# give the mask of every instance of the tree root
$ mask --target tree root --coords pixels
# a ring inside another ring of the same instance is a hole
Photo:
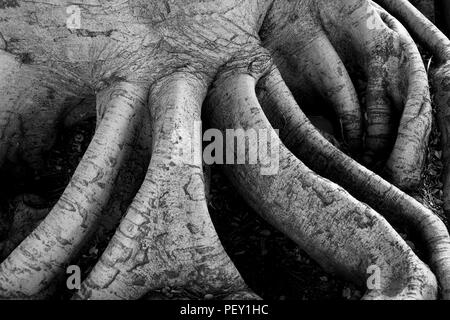
[[[292,239],[325,269],[365,286],[368,269],[375,267],[381,271],[380,286],[368,287],[364,299],[434,299],[439,295],[450,300],[450,237],[446,227],[437,216],[397,188],[413,189],[420,179],[431,122],[431,110],[427,76],[417,48],[405,28],[385,11],[367,0],[281,1],[274,0],[222,5],[217,1],[211,9],[198,0],[178,11],[177,4],[157,17],[118,12],[112,7],[107,21],[123,21],[111,38],[100,33],[96,42],[80,33],[72,44],[87,46],[89,54],[72,55],[73,61],[61,63],[70,76],[64,77],[55,67],[50,77],[46,66],[0,51],[2,102],[0,109],[0,165],[23,163],[37,171],[62,122],[70,125],[78,120],[71,108],[84,97],[96,95],[97,130],[70,183],[51,212],[0,265],[0,298],[45,298],[51,296],[62,279],[67,265],[73,262],[95,234],[118,227],[106,250],[82,284],[74,299],[135,299],[154,296],[168,288],[183,297],[237,299],[259,298],[248,287],[221,244],[208,213],[203,169],[200,123],[202,109],[213,128],[257,130],[257,148],[263,148],[264,133],[272,137],[264,152],[258,149],[259,162],[224,166],[225,172],[239,192],[259,214]],[[450,42],[402,0],[379,2],[391,12],[404,18],[419,37],[430,45],[442,65],[434,74],[445,145],[450,141],[446,127],[450,71]],[[344,142],[356,161],[334,147],[310,122],[295,100],[313,101],[317,95],[327,102],[338,119]],[[420,236],[430,255],[431,272],[389,223],[402,223]],[[375,168],[380,164],[393,185],[358,163],[358,159]],[[355,82],[355,74],[361,71],[367,86],[362,99]],[[20,24],[25,24],[21,8],[12,10]],[[46,43],[48,51],[59,52],[58,44]],[[57,28],[69,43],[74,35]],[[87,105],[82,114],[92,116],[94,110]],[[443,152],[450,172],[450,151]],[[244,149],[249,158],[252,145],[249,140]],[[43,38],[55,36],[50,29],[43,31]],[[32,47],[38,52],[41,44],[34,41]],[[9,50],[22,50],[21,42]],[[40,14],[46,4],[37,4]],[[98,23],[99,31],[109,24]],[[93,18],[99,12],[90,7]],[[124,22],[132,20],[132,29]],[[281,130],[277,138],[274,128]]]
[[[354,87],[343,63],[330,42],[324,33],[320,33],[320,35],[305,47],[298,44],[292,48],[286,48],[285,43],[283,38],[277,38],[272,42],[267,43],[266,47],[270,48],[275,47],[283,47],[283,54],[285,55],[289,53],[292,57],[291,61],[296,71],[303,76],[307,76],[312,83],[314,89],[320,91],[320,94],[329,101],[342,124],[342,128],[344,133],[344,140],[351,150],[355,153],[362,151],[363,139],[363,118],[356,91]],[[278,65],[283,64],[282,58],[275,55],[274,59]],[[290,80],[294,83],[294,89],[299,80],[294,77]],[[297,47],[302,48],[300,51]],[[274,41],[280,41],[280,43]]]
[[[216,298],[226,296],[243,298],[248,290],[243,280],[222,247],[209,217],[205,199],[204,182],[201,157],[201,145],[199,140],[195,140],[195,123],[200,123],[200,110],[206,91],[206,85],[197,79],[187,74],[180,74],[161,81],[151,90],[149,103],[152,111],[154,141],[152,151],[152,157],[146,178],[111,242],[99,261],[83,284],[76,298],[103,299],[137,299],[149,292],[167,287],[186,290],[200,298],[212,293]],[[249,296],[255,298],[254,293]]]
[[[408,226],[412,231],[420,235],[431,255],[431,264],[436,273],[442,289],[442,296],[449,298],[450,278],[450,238],[446,226],[437,216],[418,202],[337,149],[326,140],[308,120],[302,112],[276,69],[261,79],[259,86],[259,94],[261,103],[267,116],[274,127],[282,128],[280,133],[281,138],[288,148],[308,166],[316,172],[340,185],[353,195],[387,217],[388,221],[399,222]]]
[[[382,271],[382,286],[376,290],[369,290],[364,297],[368,299],[434,299],[437,292],[435,278],[426,265],[421,262],[401,238],[381,216],[367,206],[354,199],[343,189],[319,176],[310,170],[281,144],[279,151],[280,155],[279,172],[272,176],[260,176],[260,165],[241,165],[225,166],[225,171],[235,186],[257,212],[293,240],[328,271],[338,273],[357,283],[364,284],[367,268],[372,265],[378,266]],[[210,93],[208,113],[212,119],[213,126],[224,130],[228,128],[237,128],[261,130],[273,130],[259,105],[255,92],[256,79],[246,74],[238,74],[219,79]]]
[[[145,91],[125,83],[119,83],[109,93],[104,115],[92,141],[67,188],[56,205],[44,220],[8,257],[0,266],[0,296],[23,298],[44,297],[52,293],[55,278],[59,277],[65,273],[64,267],[71,261],[96,228],[103,208],[107,203],[119,170],[123,163],[126,154],[125,150],[133,139],[133,127],[139,124],[139,111],[145,103]]]
[[[273,52],[274,58],[289,86],[294,92],[310,90],[299,77],[308,77],[308,81],[321,84],[322,90],[331,89],[334,97],[332,103],[343,126],[344,135],[349,145],[359,145],[349,141],[361,136],[360,127],[362,110],[355,97],[354,89],[345,68],[336,55],[336,50],[347,64],[354,64],[363,69],[367,80],[365,114],[367,118],[364,154],[364,161],[369,164],[385,163],[384,174],[396,185],[403,189],[414,189],[420,181],[424,163],[424,155],[431,127],[431,109],[427,75],[418,50],[404,29],[399,26],[394,30],[386,25],[370,2],[353,0],[348,2],[336,1],[318,2],[317,7],[305,2],[309,8],[281,6],[274,9],[273,13],[274,17],[269,16],[262,34],[264,45]],[[289,15],[286,10],[303,13],[303,17],[276,24],[279,15]],[[299,69],[298,65],[313,66],[314,73]],[[347,111],[343,111],[335,106],[340,103],[345,103]],[[312,12],[308,17],[302,12]],[[333,68],[324,66],[333,65]]]
[[[414,35],[424,46],[430,50],[433,55],[434,65],[431,71],[431,78],[433,86],[434,96],[437,112],[437,118],[440,130],[443,150],[443,158],[444,170],[442,176],[444,187],[444,210],[447,216],[450,217],[450,132],[449,127],[450,103],[449,105],[450,97],[449,81],[450,73],[450,40],[434,25],[421,13],[412,5],[407,1],[402,0],[394,1],[377,0],[377,2],[403,22]]]

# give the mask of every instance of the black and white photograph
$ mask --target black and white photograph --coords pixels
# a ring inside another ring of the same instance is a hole
[[[0,0],[0,300],[42,300],[60,303],[77,300],[140,300],[141,307],[161,305],[178,319],[202,319],[275,316],[278,305],[300,306],[308,301],[343,303],[364,300],[450,300],[450,0]]]

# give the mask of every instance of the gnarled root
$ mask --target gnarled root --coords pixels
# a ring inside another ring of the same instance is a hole
[[[262,33],[264,45],[273,52],[274,59],[295,96],[302,95],[311,90],[309,83],[330,101],[342,125],[345,140],[357,157],[364,133],[364,162],[375,166],[380,162],[385,165],[384,174],[396,185],[404,189],[413,189],[420,181],[424,163],[426,146],[431,128],[431,107],[426,72],[417,48],[405,30],[392,19],[382,19],[379,12],[367,1],[353,0],[351,1],[319,1],[315,6],[306,0],[300,7],[291,8],[281,4],[272,11],[268,18]],[[366,94],[366,103],[361,110],[351,79],[346,70],[345,66],[363,70],[367,83]],[[286,10],[295,12],[288,22],[279,23],[279,16],[290,15]],[[362,126],[363,113],[367,117],[365,133]]]
[[[433,88],[435,92],[434,99],[437,109],[437,121],[441,132],[442,154],[442,158],[444,169],[442,174],[443,190],[444,211],[448,219],[450,219],[450,59],[445,63],[433,71]]]
[[[418,202],[337,149],[326,140],[308,120],[297,104],[278,71],[274,69],[267,76],[262,78],[259,84],[259,95],[262,106],[272,124],[276,128],[281,128],[280,135],[282,140],[291,151],[313,170],[343,187],[355,197],[368,204],[383,215],[391,222],[397,222],[401,223],[420,236],[431,255],[430,263],[437,276],[442,288],[442,295],[446,298],[450,298],[450,238],[446,226],[437,216]]]
[[[256,210],[267,220],[292,239],[327,270],[338,273],[360,284],[365,282],[365,275],[369,266],[374,265],[380,268],[382,276],[381,287],[366,292],[365,299],[398,299],[434,299],[437,293],[437,287],[435,278],[426,265],[422,263],[385,219],[373,210],[355,199],[340,187],[314,173],[292,154],[280,141],[279,143],[279,171],[273,175],[261,176],[262,164],[225,166],[225,171],[235,186],[252,206]],[[235,74],[222,77],[215,85],[209,95],[207,113],[211,119],[212,125],[223,130],[230,128],[259,131],[272,136],[276,135],[258,103],[255,91],[256,79],[247,74]]]
[[[403,22],[407,27],[425,47],[429,49],[433,55],[434,66],[431,70],[431,79],[433,84],[434,96],[434,100],[437,110],[437,118],[441,133],[441,137],[443,150],[442,161],[443,159],[444,169],[442,177],[444,185],[444,210],[449,217],[450,215],[450,117],[450,52],[450,41],[442,32],[411,4],[407,1],[403,0],[390,1],[380,0],[376,1]]]
[[[156,291],[168,287],[192,298],[202,298],[209,293],[218,298],[230,298],[257,297],[249,292],[240,275],[222,247],[209,216],[205,199],[204,180],[202,169],[200,133],[200,112],[207,85],[200,80],[191,75],[180,73],[160,81],[151,90],[149,103],[152,115],[153,141],[151,162],[144,182],[105,252],[86,280],[76,298],[103,299],[137,299],[152,291]]]
[[[73,259],[95,230],[102,213],[102,209],[108,202],[118,173],[126,158],[128,148],[135,137],[133,127],[138,127],[146,97],[145,90],[137,86],[127,83],[118,83],[105,94],[106,101],[103,116],[93,139],[74,175],[59,201],[44,220],[8,257],[0,266],[0,295],[4,297],[31,298],[44,297],[52,293],[58,278],[65,273],[65,266]]]

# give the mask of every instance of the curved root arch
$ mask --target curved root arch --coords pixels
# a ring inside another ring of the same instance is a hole
[[[444,210],[449,218],[450,212],[450,101],[450,92],[449,88],[450,70],[450,40],[431,22],[411,4],[407,1],[403,0],[390,1],[382,0],[375,1],[403,22],[419,41],[424,44],[433,55],[433,67],[431,71],[431,79],[433,84],[434,94],[434,100],[437,110],[437,118],[441,134],[443,152],[442,161],[443,159],[444,169],[442,177],[444,184]]]
[[[377,290],[368,290],[365,299],[434,299],[437,292],[435,278],[429,270],[414,254],[387,222],[377,213],[351,196],[344,190],[314,173],[299,160],[279,142],[279,172],[271,176],[260,176],[262,164],[254,165],[226,166],[225,171],[233,183],[257,212],[296,242],[327,270],[339,273],[358,283],[363,284],[365,280],[365,274],[369,266],[376,265],[382,270],[382,287]],[[261,134],[276,135],[258,102],[255,91],[256,79],[246,74],[237,73],[220,79],[210,93],[208,101],[208,114],[214,127],[224,130],[228,128],[242,128],[246,130],[256,130]],[[271,92],[272,96],[286,97],[287,92]],[[275,110],[273,104],[268,110]],[[277,84],[283,83],[279,77]],[[286,131],[293,128],[285,126]],[[286,107],[293,110],[292,105]],[[296,126],[302,124],[296,121]]]

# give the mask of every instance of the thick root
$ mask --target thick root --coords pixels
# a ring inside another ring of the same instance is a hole
[[[360,126],[360,119],[355,110],[358,106],[352,84],[342,64],[334,52],[336,51],[347,66],[363,70],[367,81],[365,112],[367,119],[365,136],[364,161],[378,168],[380,162],[385,166],[384,173],[398,186],[405,189],[413,189],[420,182],[425,158],[424,156],[431,127],[431,108],[426,71],[417,48],[404,29],[394,30],[387,25],[369,1],[352,0],[350,1],[319,1],[315,6],[307,1],[293,8],[280,4],[273,9],[266,22],[262,35],[264,43],[273,53],[276,62],[297,98],[297,92],[310,91],[308,81],[292,81],[297,77],[302,77],[301,72],[308,69],[305,65],[314,63],[322,66],[318,70],[324,70],[326,65],[338,63],[339,68],[308,77],[326,88],[333,88],[339,92],[340,101],[347,104],[345,113],[336,108],[336,112],[344,126],[344,137],[351,129],[350,120],[341,120],[345,114],[352,114],[355,128]],[[289,20],[278,22],[280,16],[291,15],[287,10],[295,12]],[[324,76],[329,83],[324,82]]]
[[[420,261],[387,221],[372,209],[356,200],[340,187],[314,173],[279,142],[280,146],[276,151],[279,157],[279,171],[273,175],[261,175],[263,164],[251,165],[250,164],[225,166],[225,172],[250,205],[268,221],[291,238],[323,267],[330,272],[336,272],[361,285],[365,282],[365,274],[370,266],[374,265],[381,269],[381,286],[375,290],[369,289],[365,298],[396,299],[432,299],[436,297],[437,291],[436,279],[425,264]],[[228,128],[241,128],[245,130],[256,130],[265,134],[269,132],[272,137],[276,135],[259,105],[255,92],[255,77],[243,74],[221,78],[210,92],[208,103],[208,112],[213,126],[224,130]],[[276,160],[276,155],[272,154],[264,162]]]
[[[343,187],[353,195],[387,217],[390,221],[402,223],[421,236],[431,256],[430,263],[436,274],[442,288],[442,296],[446,299],[450,298],[450,238],[446,226],[438,217],[415,200],[338,150],[324,138],[309,121],[300,109],[278,71],[275,69],[259,82],[259,95],[261,103],[266,114],[275,128],[281,128],[280,135],[287,147],[313,170]]]
[[[273,50],[275,52],[274,59],[277,65],[283,65],[287,69],[294,67],[296,74],[289,77],[290,81],[290,87],[299,90],[308,82],[312,82],[313,90],[319,91],[321,95],[331,104],[341,124],[345,142],[354,153],[358,153],[362,150],[363,142],[363,118],[357,95],[350,78],[344,65],[330,42],[322,30],[318,36],[305,46],[303,43],[290,43],[292,38],[286,37],[277,37],[264,44],[266,48]],[[290,55],[289,65],[285,65],[284,59],[286,55]],[[276,54],[278,48],[283,48],[282,54]],[[289,29],[289,33],[296,33],[299,31]],[[307,79],[299,80],[300,76]]]
[[[444,188],[444,210],[449,218],[450,216],[450,40],[431,22],[411,4],[408,1],[402,0],[391,1],[379,0],[377,2],[403,22],[419,41],[425,45],[431,52],[435,61],[434,66],[431,71],[431,79],[433,84],[434,94],[434,100],[437,110],[437,120],[440,128],[443,151],[442,159],[444,166],[442,177]]]
[[[434,99],[437,109],[437,121],[441,132],[442,154],[442,160],[444,169],[442,173],[443,189],[443,199],[444,203],[443,205],[444,211],[448,219],[450,219],[450,58],[449,61],[433,71],[432,81],[433,79],[433,87],[435,92]]]
[[[59,277],[65,273],[65,266],[74,258],[96,228],[103,209],[109,199],[118,172],[126,157],[128,146],[133,139],[132,135],[135,131],[131,129],[139,124],[139,110],[142,110],[145,103],[145,91],[133,85],[125,83],[116,84],[109,92],[107,106],[104,115],[92,141],[67,188],[58,202],[46,218],[8,257],[0,266],[0,296],[8,298],[40,298],[50,295]]]
[[[444,62],[450,59],[450,41],[441,31],[407,0],[397,0],[393,1],[387,0],[376,0],[375,2],[379,4],[391,14],[401,21],[416,38],[427,47],[440,62]]]
[[[429,92],[428,79],[421,56],[415,43],[404,27],[393,17],[383,10],[379,10],[379,13],[384,22],[396,33],[400,39],[400,44],[408,62],[401,64],[402,75],[406,77],[407,86],[405,107],[404,107],[399,125],[396,143],[391,155],[386,165],[388,171],[387,176],[391,178],[394,183],[400,187],[415,186],[421,179],[422,167],[417,167],[417,163],[421,163],[423,167],[429,135],[431,130],[432,115],[431,108],[431,100]],[[405,85],[399,83],[396,88],[391,89],[392,94],[401,99],[402,95],[401,88]]]
[[[202,168],[200,134],[200,111],[208,85],[193,76],[186,74],[175,74],[167,79],[161,80],[152,88],[149,103],[151,107],[154,140],[150,165],[144,182],[108,247],[88,277],[83,283],[80,291],[75,298],[80,299],[137,299],[152,291],[156,291],[167,287],[188,292],[198,298],[202,298],[208,294],[218,298],[248,290],[239,273],[223,249],[209,216],[205,199],[205,189]]]

